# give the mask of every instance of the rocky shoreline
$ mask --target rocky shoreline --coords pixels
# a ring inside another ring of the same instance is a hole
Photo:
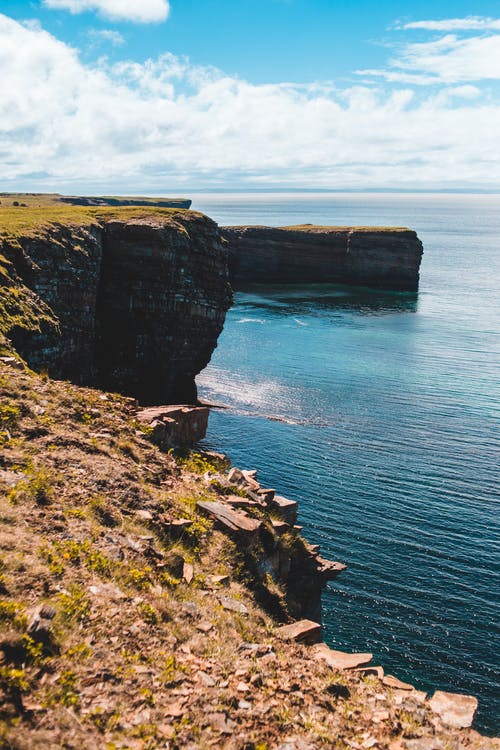
[[[176,455],[158,449],[149,423],[139,421],[136,401],[36,375],[14,357],[0,359],[1,440],[0,479],[0,746],[37,750],[42,747],[88,750],[104,747],[138,750],[218,747],[230,750],[370,750],[498,750],[500,743],[468,728],[477,702],[473,698],[437,692],[432,698],[369,664],[372,654],[347,654],[322,645],[319,619],[303,615],[320,593],[318,551],[303,540],[295,522],[296,505],[259,486],[254,472],[233,468],[222,455],[191,451]]]
[[[303,546],[302,554],[292,554],[289,547],[265,552],[257,564],[258,570],[270,575],[284,586],[288,594],[298,605],[294,613],[295,621],[278,628],[279,637],[309,646],[312,658],[324,662],[334,669],[353,670],[363,675],[373,675],[382,685],[391,689],[405,692],[427,705],[446,723],[456,728],[470,727],[478,706],[478,699],[472,696],[435,690],[432,696],[385,672],[383,667],[369,665],[373,658],[372,653],[348,653],[332,649],[322,641],[321,612],[321,593],[324,587],[346,569],[345,563],[329,561],[321,557],[319,545],[312,545],[301,538]],[[221,531],[234,539],[239,546],[245,549],[253,549],[262,530],[262,513],[271,514],[272,529],[279,535],[293,533],[300,534],[302,526],[298,525],[298,502],[277,495],[275,490],[261,487],[257,479],[257,470],[242,470],[231,465],[230,458],[224,454],[205,452],[206,457],[213,458],[222,466],[229,467],[225,473],[208,471],[202,477],[208,483],[216,483],[219,490],[231,493],[238,487],[243,493],[222,495],[217,501],[198,501],[198,509],[210,518]],[[152,428],[153,439],[164,449],[195,444],[205,437],[209,412],[208,408],[185,407],[159,407],[138,412],[138,420]],[[161,417],[172,421],[166,443],[164,430],[158,429]]]

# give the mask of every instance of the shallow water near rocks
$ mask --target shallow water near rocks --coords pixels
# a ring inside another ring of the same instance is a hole
[[[419,295],[336,286],[254,287],[238,293],[210,365],[198,378],[201,396],[231,408],[212,412],[206,446],[228,453],[236,465],[258,469],[261,482],[300,502],[300,522],[309,541],[321,544],[324,556],[346,562],[349,568],[325,591],[323,613],[326,641],[339,649],[371,651],[387,671],[424,689],[437,688],[476,695],[481,703],[475,726],[491,734],[500,732],[497,698],[499,691],[500,616],[498,546],[500,535],[498,516],[499,411],[498,372],[499,357],[500,197],[456,195],[268,195],[195,195],[192,208],[204,211],[222,224],[255,223],[277,225],[300,223],[406,225],[416,229],[425,246]]]

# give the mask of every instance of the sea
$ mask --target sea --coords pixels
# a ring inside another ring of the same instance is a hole
[[[273,226],[297,224],[407,226],[416,230],[424,246],[418,294],[336,285],[254,285],[237,292],[211,363],[197,378],[201,397],[228,407],[212,411],[205,446],[228,454],[240,468],[257,468],[261,484],[300,502],[300,523],[309,542],[320,544],[323,556],[346,563],[349,568],[327,587],[323,599],[324,640],[337,650],[373,652],[375,665],[425,691],[439,689],[478,696],[480,705],[474,727],[490,735],[500,733],[498,702],[500,694],[499,481],[500,196],[455,194],[257,193],[194,195],[193,208],[204,212],[223,225],[260,224]]]

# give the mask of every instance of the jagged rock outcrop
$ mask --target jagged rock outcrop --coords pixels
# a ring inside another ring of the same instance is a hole
[[[192,212],[155,211],[139,214],[128,209],[118,209],[109,214],[104,209],[83,221],[56,223],[1,241],[0,251],[5,261],[5,271],[0,277],[0,287],[7,291],[4,307],[10,311],[1,331],[33,369],[47,371],[52,377],[70,380],[78,384],[95,385],[136,397],[144,403],[196,403],[195,375],[206,366],[216,345],[231,299],[231,293],[227,278],[227,252],[220,241],[217,225],[205,216]]]
[[[237,287],[250,282],[293,283],[341,283],[404,291],[417,291],[420,264],[423,251],[422,244],[414,231],[404,228],[350,227],[325,227],[309,225],[279,228],[256,226],[223,227],[221,231],[228,244],[230,275],[233,286]]]
[[[251,550],[254,564],[254,575],[256,582],[269,576],[282,584],[286,593],[288,614],[296,618],[306,618],[314,623],[319,633],[321,620],[321,594],[328,581],[333,580],[346,569],[346,565],[336,561],[328,561],[319,556],[320,545],[310,545],[297,534],[303,528],[296,525],[297,502],[275,495],[275,490],[262,488],[256,478],[256,471],[247,471],[234,467],[226,474],[206,472],[204,479],[210,485],[214,483],[225,494],[216,502],[198,501],[197,508],[210,517],[218,528],[235,539],[240,549]],[[236,488],[245,493],[244,497],[232,494]]]

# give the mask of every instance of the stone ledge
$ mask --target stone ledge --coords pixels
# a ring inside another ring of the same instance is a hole
[[[318,643],[321,639],[321,624],[305,619],[279,627],[276,632],[279,637],[284,640],[290,640],[307,644]]]

